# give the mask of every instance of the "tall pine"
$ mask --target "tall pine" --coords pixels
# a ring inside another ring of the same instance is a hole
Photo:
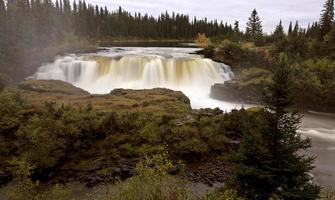
[[[282,21],[280,20],[279,24],[277,25],[273,34],[273,37],[275,41],[284,39],[285,38],[285,34],[284,29],[282,25]]]
[[[286,37],[283,26],[282,27],[282,22],[281,19],[278,25],[277,25],[275,30],[272,36],[274,43],[277,48],[278,51],[281,52],[285,50],[286,44]]]
[[[324,9],[322,10],[320,22],[320,34],[321,40],[332,28],[332,26],[334,22],[334,0],[326,0],[326,2],[324,6]]]
[[[259,44],[261,42],[263,35],[262,27],[260,17],[259,17],[257,12],[255,8],[252,12],[248,22],[247,21],[246,31],[246,35],[247,39],[254,42]]]
[[[254,128],[245,128],[241,144],[239,150],[234,157],[235,166],[232,177],[230,181],[230,186],[235,187],[241,195],[248,199],[267,200],[273,197],[276,199],[281,199],[300,200],[305,199],[314,200],[318,199],[320,188],[316,185],[312,183],[312,178],[309,174],[313,168],[312,166],[314,159],[304,155],[306,149],[312,145],[310,139],[303,139],[297,131],[298,130],[301,117],[294,109],[293,81],[292,70],[285,54],[280,54],[277,64],[272,69],[273,75],[272,82],[269,84],[265,93],[265,98],[266,107],[259,112],[258,121]]]

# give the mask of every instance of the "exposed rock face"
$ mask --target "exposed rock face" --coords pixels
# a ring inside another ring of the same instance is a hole
[[[210,161],[200,163],[196,163],[192,165],[187,167],[185,174],[186,177],[193,182],[205,183],[206,184],[210,186],[213,186],[218,183],[222,183],[226,181],[229,175],[230,171],[230,167],[228,167],[224,161],[220,160],[208,160]]]
[[[258,85],[255,85],[246,87],[242,86],[236,81],[229,81],[223,84],[216,84],[211,87],[211,91],[210,96],[215,99],[233,102],[245,103],[250,104],[260,104],[262,101],[262,96],[261,91],[263,90],[262,86]]]
[[[233,56],[229,52],[219,48],[212,48],[211,47],[195,52],[198,54],[202,54],[205,56],[203,57],[209,58],[215,61],[215,62],[224,63],[231,66],[235,64],[236,61]]]

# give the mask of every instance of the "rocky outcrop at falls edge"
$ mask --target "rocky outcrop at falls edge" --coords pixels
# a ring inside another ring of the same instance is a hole
[[[266,48],[257,48],[247,51],[235,51],[235,53],[219,48],[208,47],[195,53],[202,54],[206,57],[218,62],[224,63],[230,65],[231,68],[235,75],[234,79],[223,84],[216,84],[212,86],[210,96],[215,99],[231,102],[236,102],[244,104],[261,105],[263,104],[263,93],[264,89],[271,79],[271,73],[268,69],[271,62],[268,62],[266,56]],[[318,96],[313,95],[314,93],[313,89],[310,90],[302,88],[295,88],[295,97],[296,107],[300,110],[305,111],[310,110],[324,112],[335,112],[335,98],[331,98],[323,99]]]
[[[236,150],[240,141],[239,133],[232,132],[229,115],[218,109],[208,109],[192,110],[189,99],[182,93],[166,89],[134,90],[117,89],[106,95],[92,95],[65,82],[52,80],[27,80],[17,85],[15,90],[5,90],[9,93],[20,92],[20,99],[24,99],[24,105],[22,113],[26,113],[18,130],[32,123],[36,126],[36,121],[42,113],[51,113],[43,116],[44,121],[55,120],[56,127],[51,128],[53,137],[46,141],[35,144],[41,148],[34,148],[22,146],[18,146],[18,151],[16,155],[19,160],[20,152],[27,150],[34,155],[41,155],[40,159],[46,166],[36,169],[32,176],[37,179],[59,183],[63,183],[79,181],[90,187],[115,180],[128,178],[136,174],[136,164],[145,152],[149,153],[157,149],[166,148],[174,162],[182,161],[185,165],[183,173],[189,181],[203,183],[211,185],[225,181],[230,173],[230,168],[228,162],[222,158],[230,152]],[[47,154],[38,151],[46,145],[52,144],[57,145],[64,143],[71,145],[59,146],[58,150]],[[12,139],[13,145],[22,142],[28,145],[26,135],[19,134]],[[8,182],[12,176],[8,172],[0,170],[0,183]],[[69,110],[69,105],[79,111],[72,110],[70,116],[61,116]],[[94,121],[99,124],[85,123],[85,126],[80,124],[81,120]],[[67,128],[67,123],[71,123],[71,129]],[[94,112],[87,116],[87,112]],[[46,116],[52,118],[44,120]],[[150,139],[145,135],[149,133]],[[28,119],[34,116],[34,120]],[[62,124],[66,125],[63,130]],[[224,127],[218,129],[219,125]],[[58,127],[62,130],[57,131]]]
[[[230,81],[228,81],[223,84],[216,84],[211,87],[210,97],[219,100],[231,102],[235,102],[243,104],[250,104],[257,105],[262,104],[262,95],[261,91],[263,91],[264,86],[262,85],[253,85],[246,87],[241,86],[238,81],[234,80]]]
[[[227,51],[224,50],[220,48],[215,48],[209,47],[195,52],[195,54],[199,54],[204,55],[205,58],[209,58],[216,62],[223,63],[231,66],[235,64],[236,62],[236,60],[232,54]]]
[[[196,54],[202,54],[205,58],[209,58],[217,62],[226,64],[230,66],[235,75],[234,79],[223,84],[216,84],[211,87],[211,91],[210,96],[212,98],[224,101],[235,102],[249,104],[262,104],[262,91],[265,85],[262,81],[256,81],[246,84],[242,83],[240,80],[240,74],[242,70],[253,66],[255,63],[260,64],[265,64],[266,62],[262,51],[236,51],[234,52],[226,50],[222,48],[218,48],[208,47],[196,52]]]

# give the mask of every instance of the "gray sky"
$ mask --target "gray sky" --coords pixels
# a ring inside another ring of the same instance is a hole
[[[307,26],[309,22],[312,22],[318,20],[325,0],[87,0],[88,2],[102,6],[106,5],[111,10],[115,10],[120,4],[126,11],[135,12],[148,13],[152,15],[157,16],[161,13],[166,11],[171,12],[173,11],[198,17],[199,18],[207,17],[209,19],[216,19],[226,21],[231,24],[236,20],[240,21],[240,24],[243,29],[252,9],[256,8],[263,22],[263,30],[270,33],[281,18],[285,26],[288,26],[289,22],[298,20],[302,26]]]

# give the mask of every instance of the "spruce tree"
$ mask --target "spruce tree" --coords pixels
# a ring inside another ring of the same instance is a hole
[[[334,22],[334,0],[326,0],[326,2],[322,11],[320,22],[320,35],[321,39],[330,31]]]
[[[234,32],[236,33],[240,33],[239,24],[238,20],[237,22],[236,20],[234,23]]]
[[[324,47],[327,52],[329,52],[330,57],[334,59],[335,59],[335,25],[333,25],[332,29],[330,31],[324,38]]]
[[[285,34],[284,29],[282,25],[282,21],[280,20],[279,24],[277,25],[275,30],[273,34],[273,37],[275,41],[279,40],[283,40],[281,39],[285,38]]]
[[[275,30],[272,36],[274,43],[279,51],[280,52],[284,51],[284,50],[286,46],[286,37],[283,26],[282,27],[282,22],[281,19],[278,25],[277,25]]]
[[[298,37],[299,33],[299,23],[297,20],[293,30],[292,35],[294,37]]]
[[[291,36],[293,32],[293,27],[292,22],[290,22],[288,30],[288,36]]]
[[[256,10],[257,9],[254,9],[251,14],[251,18],[250,16],[248,23],[247,21],[246,34],[247,39],[256,43],[260,43],[262,39],[263,35],[261,21]]]
[[[313,168],[312,166],[314,159],[304,155],[305,150],[311,146],[311,141],[308,139],[303,139],[297,131],[298,130],[301,117],[294,109],[293,81],[292,70],[285,54],[280,54],[278,63],[272,68],[273,76],[272,81],[268,86],[264,96],[266,107],[261,110],[258,117],[257,128],[246,128],[238,151],[233,159],[235,166],[232,177],[228,185],[237,189],[240,194],[248,199],[267,200],[271,198],[296,200],[307,199],[311,200],[317,199],[321,188],[311,182],[312,178],[309,174]]]

